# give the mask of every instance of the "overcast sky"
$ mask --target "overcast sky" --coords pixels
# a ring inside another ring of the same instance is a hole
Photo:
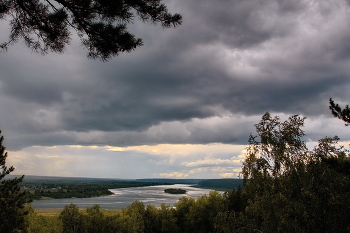
[[[255,132],[254,126],[267,111],[284,119],[291,115],[298,114],[307,117],[305,130],[307,135],[305,140],[312,143],[323,137],[337,135],[344,141],[350,141],[350,128],[345,127],[343,122],[332,117],[328,107],[328,101],[330,97],[343,106],[350,103],[350,3],[346,0],[243,0],[166,0],[170,12],[183,14],[183,25],[175,29],[164,29],[159,26],[138,21],[128,27],[136,36],[143,39],[145,45],[130,53],[122,54],[105,63],[85,58],[87,53],[74,37],[64,54],[50,54],[43,56],[32,52],[21,42],[13,46],[5,53],[0,53],[0,126],[9,155],[7,163],[16,167],[14,174],[39,175],[128,178],[168,177],[173,178],[205,178],[236,177],[241,168],[249,135]],[[1,20],[1,40],[6,41],[8,24]]]

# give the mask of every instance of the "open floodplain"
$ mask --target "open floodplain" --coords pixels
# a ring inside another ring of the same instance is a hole
[[[193,187],[191,185],[183,184],[177,184],[173,185],[164,185],[141,187],[136,187],[113,189],[109,189],[114,194],[107,196],[87,198],[76,198],[58,199],[38,200],[34,200],[31,205],[36,209],[50,209],[55,208],[63,209],[66,205],[75,204],[80,208],[84,208],[91,207],[97,204],[103,209],[112,210],[119,210],[128,207],[133,202],[137,200],[142,202],[146,205],[152,205],[159,207],[163,203],[169,205],[173,205],[180,198],[184,196],[195,198],[209,193],[211,189],[205,189]],[[173,194],[165,193],[164,190],[168,188],[179,188],[187,190],[186,194]]]

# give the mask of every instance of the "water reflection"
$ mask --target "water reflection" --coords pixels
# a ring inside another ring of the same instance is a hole
[[[96,204],[100,205],[100,207],[104,209],[115,210],[125,208],[129,206],[133,202],[137,200],[142,201],[146,205],[152,204],[158,207],[163,203],[165,204],[172,205],[177,202],[179,198],[185,196],[195,198],[209,193],[211,191],[207,189],[195,188],[189,185],[179,184],[174,185],[165,185],[157,186],[139,187],[116,189],[110,189],[114,194],[110,196],[99,197],[89,198],[77,198],[61,199],[39,200],[34,200],[32,204],[34,208],[63,208],[67,205],[72,203],[77,204],[78,208],[83,208],[90,207]],[[181,188],[186,190],[188,192],[185,194],[177,194],[179,195],[165,193],[164,190],[168,188]]]

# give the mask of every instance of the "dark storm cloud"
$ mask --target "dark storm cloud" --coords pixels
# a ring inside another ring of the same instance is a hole
[[[258,44],[275,36],[283,36],[293,29],[293,24],[290,20],[284,21],[280,21],[277,19],[284,18],[284,14],[296,12],[300,7],[298,1],[293,4],[287,4],[283,1],[279,2],[273,1],[266,2],[258,1],[213,1],[208,0],[200,2],[192,1],[185,7],[189,9],[188,15],[195,22],[190,26],[198,33],[184,33],[183,35],[190,36],[194,43],[202,42],[203,43],[209,43],[217,41],[223,42],[231,46],[248,48],[253,45]],[[284,28],[288,25],[288,29]]]
[[[43,57],[37,54],[32,54],[19,43],[1,55],[0,74],[1,107],[0,126],[9,133],[12,149],[32,145],[79,144],[88,145],[92,144],[125,145],[168,143],[244,143],[258,117],[267,111],[289,114],[303,114],[309,116],[328,115],[327,102],[330,97],[342,100],[349,99],[349,56],[350,26],[349,5],[344,1],[261,1],[253,0],[239,1],[209,0],[193,1],[166,1],[172,11],[182,13],[184,20],[183,25],[175,29],[166,29],[138,22],[130,26],[130,30],[144,40],[144,46],[129,54],[123,54],[106,63],[86,59],[84,53],[74,40],[64,55],[49,54]]]

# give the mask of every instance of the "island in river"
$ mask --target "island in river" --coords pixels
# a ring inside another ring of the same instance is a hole
[[[169,189],[165,189],[164,191],[165,193],[174,194],[185,194],[186,192],[186,190],[178,188],[179,189],[170,188]]]

